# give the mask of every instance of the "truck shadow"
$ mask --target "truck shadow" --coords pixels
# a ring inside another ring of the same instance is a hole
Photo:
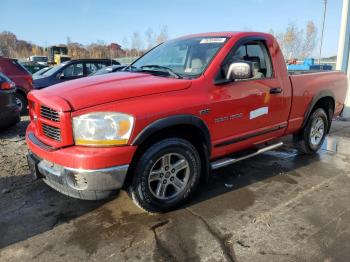
[[[260,183],[276,183],[276,191],[280,191],[289,187],[295,187],[303,175],[298,171],[303,167],[309,166],[313,163],[321,161],[321,157],[325,152],[321,150],[320,154],[312,155],[301,155],[294,149],[284,146],[280,149],[275,151],[271,151],[255,157],[212,172],[211,176],[208,183],[200,185],[192,201],[187,204],[184,208],[194,208],[209,217],[217,216],[228,210],[237,211],[243,211],[254,205],[256,198],[254,191],[257,188],[264,185]],[[278,194],[282,192],[269,192],[269,194]]]
[[[25,133],[26,129],[30,122],[29,117],[25,116],[24,118],[22,115],[21,120],[21,121],[15,125],[5,129],[0,129],[0,139],[4,139],[11,140],[15,139],[20,140],[25,137]]]
[[[281,185],[280,191],[287,187],[296,187],[302,176],[298,171],[301,167],[307,166],[319,161],[323,152],[312,156],[298,155],[294,149],[284,147],[279,150],[270,152],[235,164],[214,172],[210,178],[209,183],[200,185],[192,201],[172,213],[156,216],[160,218],[180,214],[189,209],[198,211],[207,218],[215,217],[227,211],[243,211],[254,205],[256,198],[253,188],[262,185],[258,182],[269,183],[276,182]],[[8,187],[14,189],[9,192],[0,195],[0,248],[4,247],[50,230],[62,223],[68,223],[73,220],[97,209],[106,208],[101,206],[112,199],[101,201],[83,201],[65,196],[48,187],[43,181],[32,181],[31,175],[27,175],[0,178],[0,189]],[[125,203],[125,199],[113,198],[113,206],[119,206],[122,214],[125,206],[133,203]],[[140,213],[127,219],[136,220],[128,223],[137,223],[145,214]],[[117,224],[119,218],[115,218]],[[272,194],[277,192],[268,192]]]
[[[0,249],[14,243],[27,239],[33,236],[47,231],[62,223],[67,222],[86,213],[90,212],[109,200],[101,201],[83,201],[65,196],[48,187],[42,180],[33,181],[31,175],[27,174],[22,176],[0,177]]]

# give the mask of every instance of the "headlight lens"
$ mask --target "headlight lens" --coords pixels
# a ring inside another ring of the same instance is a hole
[[[73,118],[73,130],[75,142],[76,145],[95,146],[105,146],[126,145],[129,139],[133,128],[134,120],[132,116],[126,114],[111,112],[98,112],[86,114]]]

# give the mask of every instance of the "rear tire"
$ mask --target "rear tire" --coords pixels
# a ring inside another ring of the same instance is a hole
[[[28,112],[27,108],[28,104],[28,102],[25,96],[19,93],[15,93],[15,97],[16,103],[20,111],[20,115],[26,115]]]
[[[149,147],[141,156],[136,165],[133,176],[133,181],[129,189],[131,197],[136,205],[149,212],[165,212],[171,210],[187,201],[191,197],[198,185],[200,179],[201,167],[201,161],[198,153],[196,149],[191,143],[186,140],[178,138],[168,138],[161,141]]]
[[[293,135],[293,141],[295,146],[301,153],[306,154],[311,154],[315,153],[319,150],[323,143],[329,129],[329,122],[328,117],[324,109],[320,108],[316,108],[311,114],[304,128],[297,134]]]

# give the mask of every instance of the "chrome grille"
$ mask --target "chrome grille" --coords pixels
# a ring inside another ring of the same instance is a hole
[[[61,133],[59,128],[48,125],[44,123],[42,124],[43,134],[46,136],[57,141],[61,141]]]
[[[48,119],[55,122],[59,122],[60,120],[59,113],[56,111],[50,108],[45,106],[41,106],[40,111],[41,117]]]

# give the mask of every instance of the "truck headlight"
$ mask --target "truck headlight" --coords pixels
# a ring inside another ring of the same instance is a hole
[[[75,143],[76,145],[93,146],[107,146],[126,145],[129,139],[133,128],[134,120],[132,116],[126,114],[111,112],[98,112],[94,113],[90,113],[79,116],[73,118],[73,131]]]

